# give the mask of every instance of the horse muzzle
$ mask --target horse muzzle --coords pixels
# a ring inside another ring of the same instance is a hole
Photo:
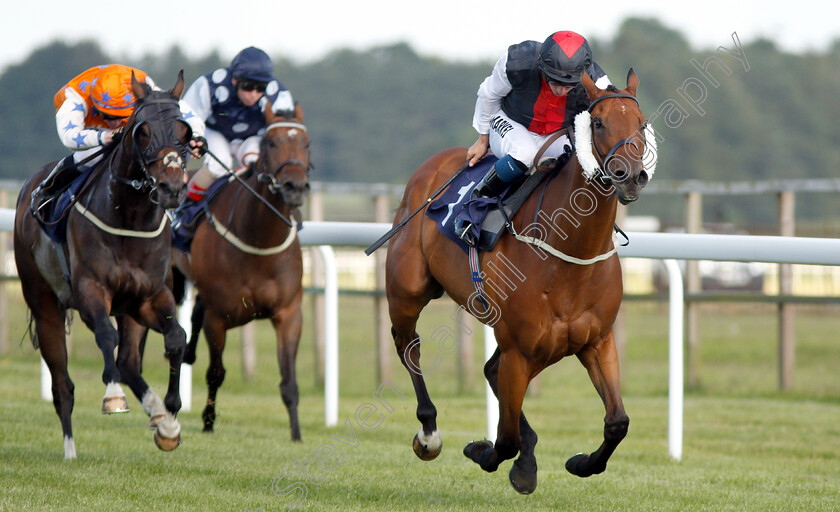
[[[157,185],[156,190],[157,200],[160,206],[166,209],[176,208],[181,202],[186,192],[186,185],[182,182],[162,182]]]
[[[289,179],[279,184],[279,191],[283,198],[284,202],[293,208],[296,208],[302,206],[305,198],[310,192],[310,186],[308,182],[298,183]]]

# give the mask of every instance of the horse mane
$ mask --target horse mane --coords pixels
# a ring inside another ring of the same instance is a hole
[[[614,85],[613,84],[609,84],[606,89],[608,91],[612,93],[616,93],[620,92],[618,88]]]

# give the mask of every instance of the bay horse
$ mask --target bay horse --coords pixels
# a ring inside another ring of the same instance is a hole
[[[87,182],[76,197],[74,207],[68,211],[66,244],[57,244],[47,237],[30,211],[31,193],[54,165],[46,165],[24,184],[17,201],[14,235],[14,251],[24,299],[31,312],[31,337],[51,372],[53,402],[62,425],[66,460],[77,457],[70,416],[74,406],[74,385],[69,376],[64,322],[69,309],[76,309],[85,325],[93,332],[104,359],[103,381],[107,386],[102,412],[122,412],[128,409],[119,382],[127,383],[151,418],[150,427],[155,429],[154,440],[159,449],[170,451],[180,445],[180,427],[176,416],[181,407],[179,389],[180,367],[187,338],[176,318],[176,304],[172,294],[169,250],[171,233],[165,209],[176,206],[185,189],[184,172],[191,132],[180,111],[178,100],[184,88],[183,72],[179,73],[175,86],[169,91],[154,90],[132,77],[131,87],[136,99],[135,108],[113,149],[93,167]],[[163,403],[140,375],[142,354],[147,327],[162,333],[170,367],[168,389]],[[117,328],[109,320],[115,315]],[[114,361],[114,352],[118,347],[118,359]]]
[[[420,363],[420,338],[415,329],[420,313],[430,300],[446,295],[484,323],[493,326],[498,346],[484,368],[485,377],[499,400],[499,419],[496,443],[485,440],[468,443],[463,453],[487,472],[494,472],[502,462],[520,454],[508,474],[512,485],[519,493],[533,493],[537,484],[537,467],[534,452],[537,437],[521,410],[528,383],[544,369],[567,356],[575,354],[586,369],[606,408],[604,441],[594,453],[573,455],[565,464],[568,471],[583,478],[604,471],[609,458],[628,430],[629,420],[622,403],[613,326],[622,297],[622,277],[619,259],[614,250],[612,236],[618,201],[625,204],[635,201],[650,177],[642,161],[648,125],[635,97],[639,77],[630,69],[625,90],[598,88],[588,75],[581,80],[590,100],[589,112],[582,113],[583,129],[578,129],[577,156],[545,183],[544,193],[532,193],[493,250],[480,254],[480,268],[485,270],[483,294],[474,286],[466,253],[437,229],[435,222],[425,215],[413,219],[390,240],[386,260],[386,291],[396,350],[411,377],[418,403],[416,414],[422,426],[413,441],[414,452],[423,460],[435,459],[443,446],[436,422],[437,411],[428,393]],[[466,148],[452,148],[432,156],[411,176],[395,216],[394,226],[416,209],[466,161]],[[490,276],[494,269],[503,275]]]
[[[279,391],[289,414],[292,440],[301,440],[297,409],[299,397],[295,371],[295,363],[302,325],[302,256],[293,212],[301,206],[310,188],[308,178],[310,167],[309,136],[303,121],[303,109],[297,104],[292,118],[276,115],[268,103],[265,107],[266,129],[260,147],[259,156],[244,184],[233,179],[210,201],[208,217],[196,229],[189,256],[173,248],[173,260],[180,271],[195,284],[198,294],[192,317],[192,332],[185,357],[186,363],[194,363],[199,333],[203,329],[208,344],[210,359],[206,375],[208,399],[202,415],[205,432],[212,432],[216,417],[216,396],[226,374],[222,358],[228,330],[259,318],[270,318],[276,334],[277,356],[282,378]]]

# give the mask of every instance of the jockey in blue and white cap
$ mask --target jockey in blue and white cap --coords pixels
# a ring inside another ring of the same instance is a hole
[[[247,47],[237,54],[229,67],[219,69],[198,78],[185,93],[184,99],[192,108],[195,114],[205,120],[207,147],[227,168],[252,165],[258,157],[260,143],[266,127],[264,113],[265,103],[270,101],[274,113],[289,114],[295,109],[292,95],[273,75],[273,65],[269,56],[262,50],[255,47]],[[203,165],[195,174],[188,185],[188,198],[197,201],[204,196],[208,187],[218,178],[227,175],[225,168],[208,154]]]

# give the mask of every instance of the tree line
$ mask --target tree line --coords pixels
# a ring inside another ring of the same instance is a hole
[[[720,48],[692,48],[683,35],[654,19],[628,18],[611,40],[589,39],[596,59],[618,87],[624,87],[628,68],[633,67],[641,82],[638,92],[640,104],[660,136],[656,179],[666,180],[750,181],[836,177],[840,168],[840,138],[834,122],[840,117],[840,103],[834,98],[840,87],[840,39],[824,52],[793,54],[782,51],[770,40],[739,41],[736,34],[720,34]],[[477,86],[491,72],[494,61],[460,62],[418,55],[408,44],[400,43],[360,51],[339,49],[315,62],[299,63],[284,55],[272,55],[276,75],[302,106],[312,139],[313,180],[326,181],[403,183],[428,156],[448,147],[469,145],[477,138],[471,124]],[[32,52],[24,62],[8,67],[0,77],[0,179],[24,180],[42,165],[67,154],[55,135],[53,94],[84,68],[115,61],[142,68],[162,87],[169,88],[182,68],[188,85],[199,76],[230,63],[213,50],[199,59],[189,59],[177,45],[162,55],[147,55],[131,60],[108,54],[94,41],[70,44],[56,41]],[[773,198],[739,201],[712,199],[713,220],[739,222],[765,221],[774,216]],[[797,216],[809,218],[840,217],[840,202],[826,194],[798,205]],[[636,213],[669,214],[663,211],[651,211],[640,202]]]

